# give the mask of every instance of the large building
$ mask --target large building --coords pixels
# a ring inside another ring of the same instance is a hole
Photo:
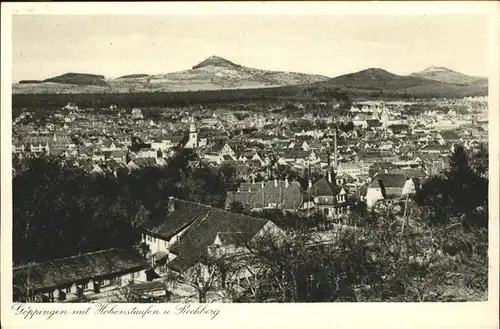
[[[147,282],[150,278],[148,272],[149,264],[140,256],[124,250],[116,249],[109,249],[75,256],[19,266],[13,268],[14,294],[14,300],[28,302],[37,297],[42,301],[53,302],[76,301],[96,298],[98,294],[104,293],[135,282]]]

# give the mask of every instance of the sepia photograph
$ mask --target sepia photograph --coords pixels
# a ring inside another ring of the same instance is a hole
[[[12,221],[12,302],[32,306],[36,303],[95,303],[102,305],[121,303],[203,303],[362,303],[367,302],[418,303],[488,302],[489,283],[490,152],[497,152],[490,147],[490,21],[483,15],[192,15],[74,15],[12,14],[12,49],[10,86],[11,110],[11,152],[1,151],[11,162]]]

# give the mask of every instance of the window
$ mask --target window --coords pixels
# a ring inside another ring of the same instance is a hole
[[[71,293],[71,287],[67,287],[65,290],[65,293]]]
[[[88,283],[84,283],[83,285],[82,283],[82,288],[84,289],[88,289]]]

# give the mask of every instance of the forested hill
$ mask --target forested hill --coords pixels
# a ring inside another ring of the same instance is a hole
[[[85,108],[106,108],[113,104],[122,107],[168,107],[210,104],[238,103],[283,100],[321,100],[330,101],[334,99],[338,101],[341,107],[347,108],[351,104],[348,94],[337,89],[329,88],[320,88],[312,89],[306,86],[288,86],[284,87],[251,89],[174,92],[115,93],[47,94],[12,94],[12,105],[13,109],[32,108],[60,108],[71,102]]]

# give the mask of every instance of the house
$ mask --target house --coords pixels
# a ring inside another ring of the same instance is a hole
[[[157,166],[157,158],[153,158],[149,157],[147,158],[137,158],[133,160],[133,163],[140,168],[151,167]]]
[[[141,110],[137,108],[133,108],[132,111],[131,116],[132,120],[143,120],[144,118]]]
[[[27,289],[41,294],[44,301],[60,302],[65,301],[77,300],[81,297],[88,297],[103,292],[116,289],[129,283],[146,282],[154,276],[150,269],[149,264],[139,255],[119,249],[109,249],[37,263],[13,267],[14,295],[14,301],[24,301]]]
[[[460,141],[462,139],[461,138],[456,132],[451,130],[446,130],[448,131],[441,131],[438,135],[438,142],[442,145],[446,144],[447,143],[456,143]]]
[[[388,173],[393,174],[402,174],[406,176],[408,178],[413,178],[418,179],[419,182],[423,182],[427,179],[429,175],[428,174],[424,169],[420,168],[404,167],[406,168],[396,168],[390,169],[389,168]]]
[[[401,197],[405,194],[404,191],[405,186],[409,179],[414,186],[419,185],[418,180],[416,180],[403,174],[393,174],[385,173],[383,174],[378,174],[374,176],[372,181],[368,187],[366,195],[366,201],[369,208],[373,206],[376,201],[386,199],[397,199]]]
[[[141,158],[145,159],[150,158],[156,159],[158,156],[158,151],[150,148],[142,148],[144,149],[140,149],[137,153],[136,151],[137,158]]]
[[[421,148],[420,151],[421,153],[426,154],[445,154],[450,152],[450,148],[444,145],[442,145],[435,143],[437,144],[428,144]]]
[[[313,184],[310,181],[310,185],[306,193],[314,203],[314,207],[329,219],[341,217],[348,212],[349,208],[347,201],[347,194],[342,185],[342,181],[333,182],[330,174],[327,180],[323,177]]]
[[[258,165],[256,166],[264,166],[265,162],[264,161],[259,153],[253,150],[247,150],[240,155],[239,161],[243,162],[244,163],[254,163]]]
[[[219,153],[219,155],[222,159],[224,156],[228,156],[232,158],[234,162],[237,159],[235,151],[227,142],[223,147]]]
[[[366,171],[361,164],[352,162],[351,163],[345,162],[343,162],[338,164],[337,169],[337,173],[341,175],[343,174],[356,177],[362,175]]]
[[[90,172],[91,174],[98,175],[104,175],[104,172],[102,168],[96,163],[94,163],[91,171]]]
[[[382,122],[380,120],[376,119],[368,119],[367,121],[366,119],[367,129],[372,129],[372,130],[376,129],[380,129],[382,126]]]
[[[218,256],[216,249],[225,248],[225,254],[232,251],[233,252],[247,248],[237,248],[250,244],[259,240],[260,238],[269,236],[278,237],[282,231],[271,221],[263,219],[235,213],[216,208],[194,203],[190,203],[189,208],[195,212],[201,211],[201,213],[185,231],[178,240],[171,245],[170,252],[176,256],[172,261],[167,263],[167,267],[171,270],[180,273],[190,273],[193,268],[200,267],[206,269],[210,260],[210,256]],[[204,275],[209,275],[208,271],[203,271]]]
[[[236,192],[228,192],[226,200],[226,209],[229,209],[232,202],[239,202],[245,207],[252,209],[256,209],[273,208],[291,210],[297,210],[301,208],[303,203],[303,192],[302,188],[298,182],[289,182],[287,178],[285,181],[278,180],[256,183],[242,183]]]
[[[149,246],[151,263],[160,268],[160,273],[167,267],[178,272],[183,272],[204,261],[208,254],[209,246],[213,245],[218,235],[221,243],[229,240],[220,237],[228,233],[240,232],[246,242],[268,230],[272,231],[279,230],[271,221],[235,213],[193,202],[178,199],[170,197],[168,201],[168,211],[165,218],[141,227],[142,235],[142,241]]]

